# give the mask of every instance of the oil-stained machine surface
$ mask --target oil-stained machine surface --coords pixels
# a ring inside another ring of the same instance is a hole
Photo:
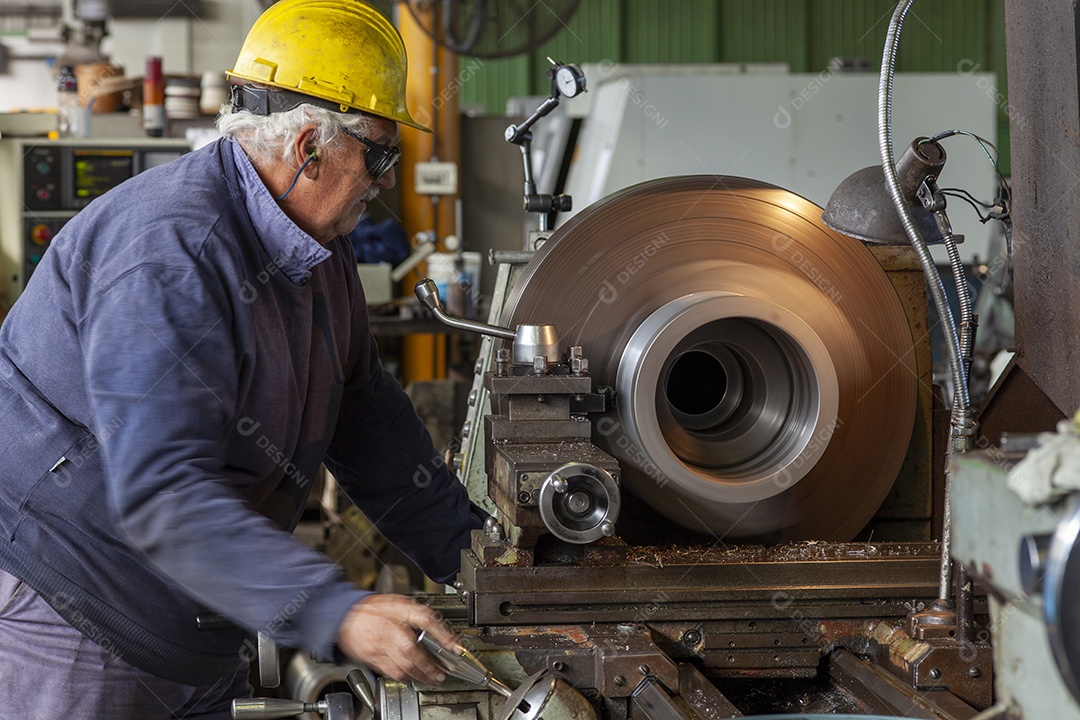
[[[465,455],[467,477],[483,461],[486,484],[469,483],[492,501],[496,516],[474,537],[457,584],[472,647],[518,682],[546,669],[584,693],[604,718],[738,717],[742,711],[873,712],[924,718],[970,718],[992,702],[989,650],[933,615],[941,548],[932,542],[846,542],[865,526],[898,476],[915,424],[917,379],[912,328],[926,319],[906,315],[882,266],[860,242],[835,234],[820,222],[821,209],[791,193],[753,180],[710,177],[671,178],[632,188],[580,214],[555,234],[522,271],[508,296],[502,325],[554,325],[564,351],[561,362],[542,357],[530,365],[507,347],[482,360],[472,403],[481,408],[490,396],[490,415],[470,427],[468,439],[485,452]],[[590,464],[604,483],[571,477]],[[617,497],[625,507],[637,496],[638,513],[618,517]],[[788,684],[776,692],[745,691],[762,683]]]

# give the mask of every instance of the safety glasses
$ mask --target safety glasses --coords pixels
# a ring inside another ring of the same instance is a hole
[[[353,131],[348,128],[341,126],[343,132],[365,145],[367,149],[365,153],[364,160],[367,172],[373,180],[377,180],[397,164],[401,156],[401,149],[396,146],[391,146],[378,143]]]

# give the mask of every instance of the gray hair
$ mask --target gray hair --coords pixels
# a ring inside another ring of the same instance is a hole
[[[267,115],[257,115],[247,110],[233,113],[231,103],[223,106],[215,124],[220,133],[239,142],[255,165],[283,162],[291,166],[296,165],[292,145],[304,128],[311,125],[315,126],[312,138],[315,148],[320,151],[335,144],[341,135],[340,128],[344,126],[362,135],[370,135],[375,129],[371,117],[358,113],[339,113],[305,103],[291,110]]]

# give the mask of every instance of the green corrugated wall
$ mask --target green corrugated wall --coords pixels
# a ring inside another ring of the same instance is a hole
[[[879,64],[888,22],[896,4],[891,0],[582,0],[578,10],[559,34],[530,54],[499,60],[462,59],[462,107],[502,114],[509,96],[547,93],[546,67],[548,55],[565,62],[678,63],[737,62],[787,63],[793,72],[819,72],[833,56],[867,57],[875,70]],[[1003,0],[925,0],[915,3],[907,15],[898,56],[898,71],[955,72],[961,60],[977,62],[981,71],[998,72],[998,88],[1005,88],[1005,48]],[[1008,169],[1008,122],[1003,106],[999,115],[999,138],[1004,169]]]

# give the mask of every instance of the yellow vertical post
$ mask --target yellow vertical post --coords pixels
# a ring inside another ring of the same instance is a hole
[[[398,179],[401,189],[403,223],[409,237],[420,231],[434,230],[439,238],[454,234],[456,226],[455,203],[456,196],[442,196],[435,202],[429,197],[415,193],[415,163],[429,160],[436,155],[440,161],[458,163],[460,159],[460,132],[457,90],[458,59],[456,54],[437,46],[404,5],[399,3],[396,10],[398,27],[406,46],[409,63],[408,88],[408,107],[417,120],[434,129],[434,135],[405,127],[401,127],[401,142],[403,161],[399,166]],[[445,335],[408,335],[403,342],[402,370],[404,382],[445,377],[447,356]],[[421,264],[420,271],[409,274],[403,282],[403,292],[409,293],[425,267]]]

